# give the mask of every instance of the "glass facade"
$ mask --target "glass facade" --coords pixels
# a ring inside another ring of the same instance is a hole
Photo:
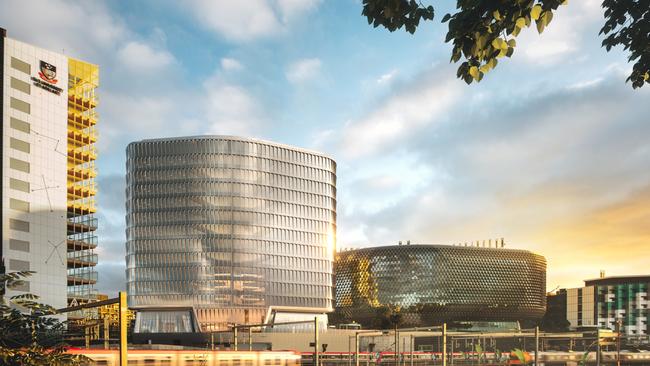
[[[317,153],[259,140],[224,136],[203,136],[182,138],[147,140],[131,143],[127,148],[127,256],[127,286],[129,306],[138,309],[169,307],[194,307],[202,330],[223,329],[227,323],[259,323],[267,320],[270,309],[288,309],[324,313],[332,309],[332,271],[336,226],[336,164],[332,159]]]
[[[342,322],[356,321],[366,326],[378,326],[372,322],[383,316],[387,308],[402,314],[402,326],[423,326],[448,322],[473,321],[515,321],[538,320],[544,315],[546,303],[546,262],[544,257],[526,251],[495,248],[431,245],[400,245],[349,250],[337,253],[335,263],[335,316]]]

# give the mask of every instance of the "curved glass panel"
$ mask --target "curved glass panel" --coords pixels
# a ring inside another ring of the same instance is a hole
[[[538,320],[544,315],[546,304],[546,262],[544,257],[527,251],[489,248],[434,245],[403,245],[368,248],[337,252],[335,263],[335,315],[342,322],[356,321],[366,326],[381,326],[374,323],[386,307],[399,308],[404,326],[420,326],[462,321],[515,321]]]
[[[129,144],[127,151],[126,233],[127,237],[127,286],[129,306],[136,308],[177,307],[193,306],[204,330],[223,329],[227,323],[258,323],[264,321],[270,307],[311,308],[323,312],[332,308],[332,270],[336,224],[336,165],[333,160],[320,154],[269,142],[222,136],[207,136],[171,139],[146,140]]]

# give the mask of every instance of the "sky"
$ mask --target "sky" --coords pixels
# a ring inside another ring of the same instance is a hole
[[[504,238],[507,248],[525,249],[544,255],[548,261],[547,288],[574,287],[606,270],[607,275],[650,274],[650,87],[634,90],[624,80],[632,69],[623,50],[604,51],[598,32],[604,21],[598,0],[578,0],[561,7],[542,36],[532,28],[521,32],[513,58],[505,59],[478,84],[467,85],[455,77],[457,65],[449,64],[451,46],[443,42],[447,27],[439,21],[454,3],[423,1],[437,6],[434,21],[423,23],[415,35],[372,28],[361,15],[360,0],[228,0],[48,1],[4,0],[0,14],[0,27],[7,28],[8,36],[100,65],[98,142],[99,290],[110,295],[125,288],[124,227],[125,146],[130,142],[147,138],[209,134],[249,136],[321,151],[338,161],[337,248],[355,248],[399,242],[450,244]]]

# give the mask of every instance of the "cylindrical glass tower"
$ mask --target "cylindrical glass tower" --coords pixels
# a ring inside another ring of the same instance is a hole
[[[332,310],[332,272],[336,227],[336,164],[332,159],[321,154],[284,145],[252,139],[226,136],[201,136],[150,140],[131,143],[127,148],[126,236],[127,287],[129,306],[141,310],[136,321],[136,332],[181,332],[198,330],[188,318],[195,317],[202,331],[224,329],[227,323],[243,324],[313,318],[315,314],[323,314]]]

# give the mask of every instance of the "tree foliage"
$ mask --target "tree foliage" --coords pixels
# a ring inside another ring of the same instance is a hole
[[[28,277],[35,272],[25,271],[4,273],[0,272],[0,365],[45,366],[82,365],[89,360],[85,357],[65,353],[66,347],[64,340],[65,324],[51,315],[56,315],[56,310],[50,306],[38,302],[38,297],[28,293],[5,298],[6,290],[19,286],[24,282],[24,278]]]
[[[457,13],[443,15],[442,22],[448,24],[448,32],[444,41],[453,43],[451,62],[460,63],[456,76],[469,84],[475,81],[480,82],[485,74],[496,67],[500,58],[513,56],[516,46],[516,38],[522,30],[533,25],[541,34],[553,19],[554,13],[560,5],[565,4],[568,0],[497,0],[493,1],[471,0],[457,0]],[[620,45],[629,53],[628,61],[634,63],[632,72],[627,79],[636,89],[650,82],[650,0],[604,0],[602,4],[606,21],[600,33],[608,36],[601,43],[607,50]],[[383,26],[391,32],[403,28],[412,35],[419,25],[420,20],[432,20],[434,16],[434,8],[412,0],[363,0],[363,14],[374,27]]]

